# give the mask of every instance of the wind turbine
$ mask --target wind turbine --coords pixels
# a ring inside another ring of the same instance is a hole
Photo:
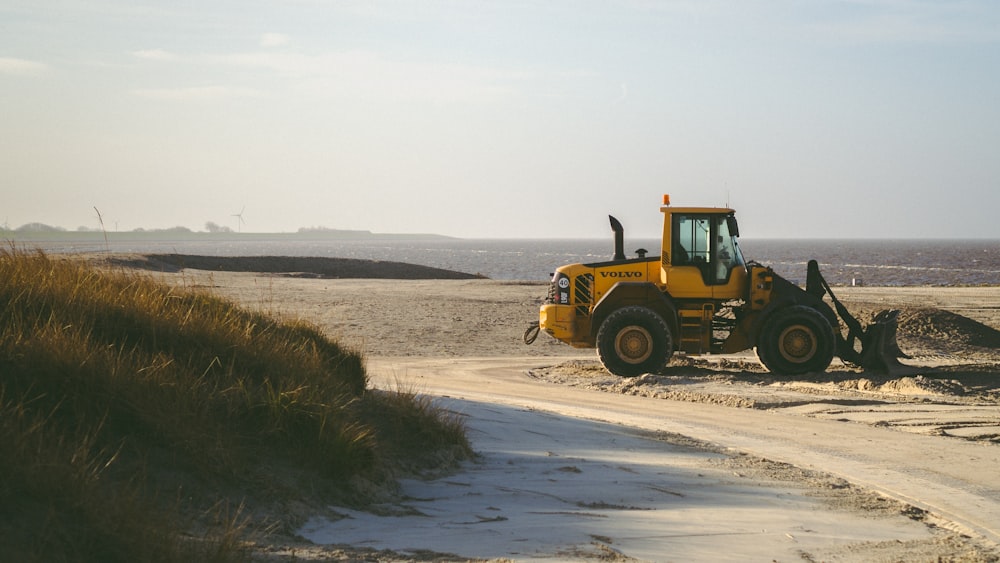
[[[244,205],[240,212],[236,214],[232,214],[232,216],[237,218],[238,220],[238,232],[242,232],[241,231],[242,224],[244,224],[243,213],[245,210],[245,205]]]

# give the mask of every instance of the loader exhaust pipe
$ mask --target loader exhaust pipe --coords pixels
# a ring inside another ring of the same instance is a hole
[[[613,260],[618,261],[627,259],[624,253],[624,237],[623,235],[624,229],[621,223],[613,216],[609,215],[610,225],[615,234],[614,245],[615,243]]]

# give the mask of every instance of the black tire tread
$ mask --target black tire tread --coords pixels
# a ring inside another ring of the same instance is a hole
[[[613,374],[623,377],[633,377],[648,373],[659,373],[665,367],[673,352],[673,343],[669,325],[659,314],[647,307],[635,305],[623,307],[612,312],[602,323],[597,334],[597,346],[600,359],[605,368]],[[654,350],[650,357],[642,363],[634,364],[625,361],[618,357],[614,348],[615,337],[620,330],[631,325],[643,326],[654,337]]]
[[[814,308],[803,305],[793,305],[775,312],[764,324],[758,336],[755,351],[759,360],[768,370],[776,375],[800,375],[805,373],[825,371],[831,362],[836,350],[836,341],[833,328],[824,315]],[[786,360],[778,349],[777,339],[782,330],[792,324],[802,324],[810,328],[818,338],[818,347],[816,353],[805,362],[797,363]]]

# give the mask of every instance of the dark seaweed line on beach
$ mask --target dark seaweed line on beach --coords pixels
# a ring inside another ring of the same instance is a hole
[[[108,260],[115,265],[164,272],[176,272],[186,269],[213,271],[269,273],[297,277],[344,279],[348,278],[429,280],[436,279],[481,279],[485,276],[420,265],[399,262],[359,259],[320,257],[271,256],[212,256],[181,254],[148,254],[137,257],[113,257]]]

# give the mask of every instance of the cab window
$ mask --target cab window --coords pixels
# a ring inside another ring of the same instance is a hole
[[[672,246],[672,266],[693,266],[698,268],[706,285],[724,284],[728,281],[732,267],[743,264],[743,259],[736,242],[735,234],[730,231],[727,215],[674,215],[673,219]]]
[[[673,247],[674,265],[694,265],[705,264],[709,263],[711,228],[710,217],[702,215],[674,215]]]

